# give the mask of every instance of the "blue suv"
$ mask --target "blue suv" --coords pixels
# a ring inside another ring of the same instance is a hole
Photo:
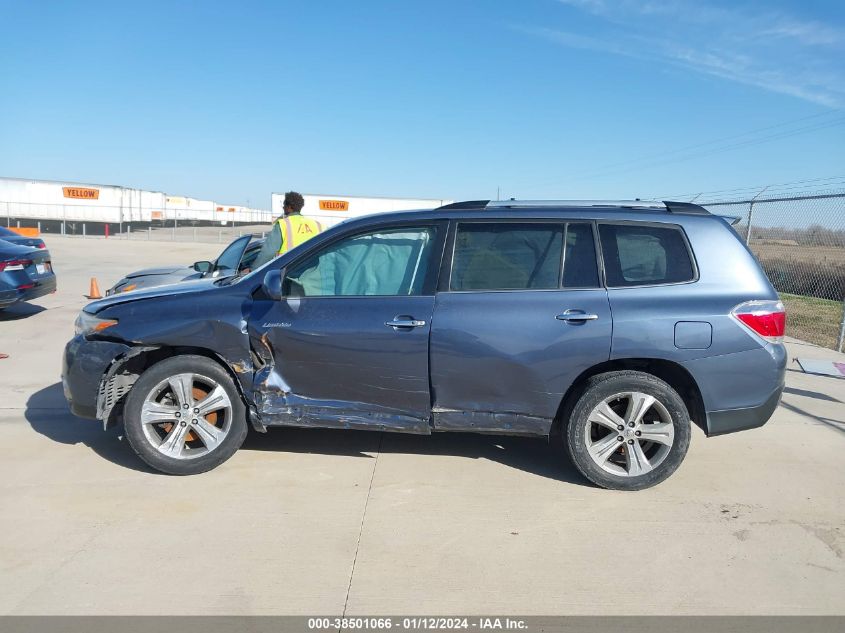
[[[784,307],[754,257],[726,220],[687,202],[470,201],[430,210],[373,215],[340,224],[244,277],[188,283],[109,297],[88,305],[78,317],[75,336],[66,346],[63,368],[64,391],[75,415],[99,419],[107,426],[122,421],[128,441],[143,461],[166,474],[198,474],[220,465],[240,447],[250,425],[261,433],[271,426],[321,427],[429,434],[450,431],[556,437],[585,478],[609,489],[641,490],[662,481],[678,468],[688,449],[692,421],[710,436],[759,427],[769,419],[779,402],[785,376]]]

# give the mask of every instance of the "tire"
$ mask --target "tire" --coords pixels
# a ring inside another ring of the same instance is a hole
[[[124,410],[124,426],[127,439],[138,456],[153,469],[172,475],[187,475],[203,473],[217,467],[231,457],[241,446],[247,433],[246,409],[231,377],[219,364],[206,357],[194,355],[183,355],[166,359],[148,368],[134,384],[128,396]]]
[[[679,467],[687,452],[691,436],[691,426],[688,412],[684,402],[677,392],[664,381],[650,374],[628,370],[610,372],[589,378],[572,408],[566,431],[568,451],[573,463],[586,478],[600,487],[617,490],[639,490],[651,487],[665,480]]]

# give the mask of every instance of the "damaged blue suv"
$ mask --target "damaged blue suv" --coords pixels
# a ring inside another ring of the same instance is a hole
[[[750,251],[725,220],[687,202],[471,201],[435,209],[368,216],[341,224],[245,276],[116,295],[87,305],[76,322],[76,335],[66,346],[63,367],[64,391],[74,413],[110,425],[122,422],[128,441],[143,461],[166,474],[196,474],[221,465],[241,446],[250,425],[261,433],[271,426],[365,429],[423,434],[451,431],[562,437],[564,450],[587,479],[606,488],[632,490],[650,487],[674,473],[686,455],[694,422],[710,436],[759,427],[772,416],[783,390],[786,360],[783,305]]]

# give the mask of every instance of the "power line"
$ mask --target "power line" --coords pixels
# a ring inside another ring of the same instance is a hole
[[[768,131],[789,126],[805,121],[842,113],[843,109],[839,108],[759,128],[746,132],[676,149],[670,150],[609,164],[595,170],[566,178],[537,184],[532,186],[540,186],[582,179],[588,179],[626,172],[670,162],[680,161],[720,152],[788,137],[789,136],[813,131],[842,124],[845,118],[822,122],[757,138],[749,139],[733,145],[718,147],[700,153],[683,156],[677,159],[668,159],[670,157],[697,149],[719,144]],[[633,166],[654,159],[661,159],[656,163],[633,167]],[[630,169],[617,170],[611,169],[615,167],[622,167],[628,165],[632,165]]]
[[[595,173],[577,178],[582,180],[608,176],[620,173],[626,173],[670,163],[675,163],[726,152],[744,147],[748,147],[828,128],[845,124],[845,117],[834,121],[812,125],[796,129],[736,143],[703,151],[672,158],[666,158],[626,169]],[[569,178],[560,182],[572,181],[576,178]]]
[[[729,189],[706,191],[691,193],[651,196],[646,197],[649,199],[680,199],[695,196],[699,197],[717,195],[741,195],[747,193],[754,193],[766,188],[770,191],[789,191],[799,189],[805,189],[810,185],[814,185],[817,187],[830,187],[840,185],[845,186],[845,175],[828,177],[808,179],[792,181],[768,185],[761,185]]]

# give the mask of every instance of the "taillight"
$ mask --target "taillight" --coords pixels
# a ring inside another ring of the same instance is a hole
[[[776,343],[783,342],[786,320],[785,306],[779,301],[761,301],[751,301],[740,304],[733,309],[732,313],[739,321],[766,341]]]
[[[9,260],[4,262],[0,260],[0,272],[4,271],[12,271],[23,270],[28,266],[32,265],[32,260],[20,259],[18,260]]]
[[[36,247],[39,249],[44,249],[46,248],[46,244],[42,241],[40,240],[36,243]]]

